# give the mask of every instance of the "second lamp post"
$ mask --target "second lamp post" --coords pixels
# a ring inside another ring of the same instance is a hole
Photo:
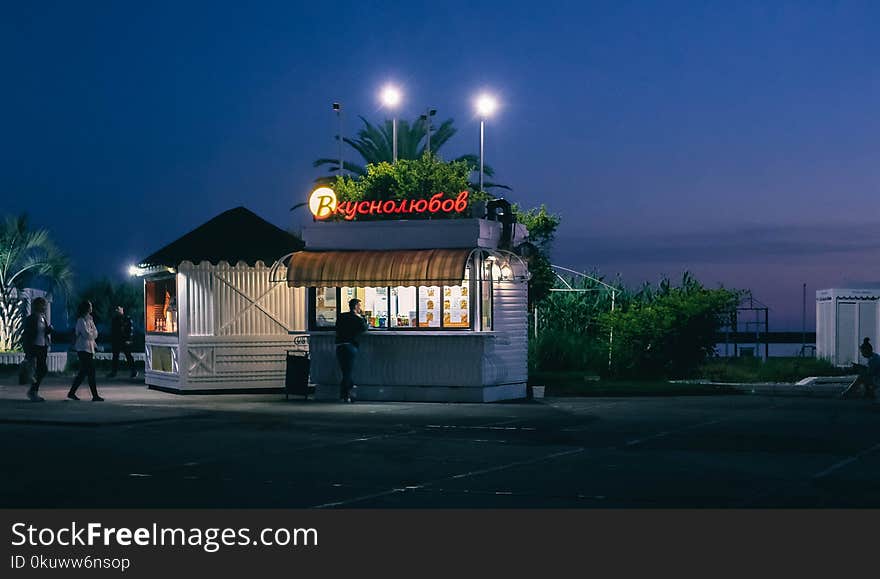
[[[480,154],[479,177],[479,186],[481,193],[484,188],[484,127],[485,119],[493,114],[497,107],[497,102],[495,98],[486,94],[482,94],[477,98],[476,105],[477,112],[480,117]]]
[[[393,162],[396,162],[398,157],[397,148],[397,118],[396,109],[401,99],[401,93],[394,85],[386,85],[381,94],[381,99],[383,104],[390,109],[394,110],[392,130],[392,152]]]

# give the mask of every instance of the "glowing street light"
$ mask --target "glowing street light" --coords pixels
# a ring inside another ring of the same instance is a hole
[[[478,114],[483,118],[485,118],[493,115],[498,105],[497,101],[493,96],[486,94],[482,94],[477,98],[476,105]]]
[[[483,192],[484,168],[484,127],[485,119],[493,115],[497,108],[497,101],[493,96],[486,94],[482,94],[477,97],[476,104],[477,113],[480,117],[480,154],[479,183],[480,191]]]
[[[386,85],[383,89],[381,95],[382,102],[386,107],[393,108],[397,107],[401,100],[401,94],[398,88],[393,85]]]
[[[396,110],[402,99],[401,91],[394,85],[386,85],[382,90],[380,97],[383,105],[388,108],[394,111],[393,122],[392,149],[393,147],[393,161],[397,162],[397,121]]]

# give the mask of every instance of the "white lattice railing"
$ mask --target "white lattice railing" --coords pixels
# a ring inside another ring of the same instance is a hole
[[[47,365],[50,372],[60,372],[64,371],[67,363],[67,352],[54,352],[47,355]],[[21,352],[13,352],[11,353],[0,353],[0,365],[19,365],[24,359],[25,355]]]

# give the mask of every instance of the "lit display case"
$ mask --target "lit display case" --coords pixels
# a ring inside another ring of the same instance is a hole
[[[407,328],[418,327],[417,308],[417,288],[399,286],[390,288],[389,317],[392,328]]]
[[[145,328],[148,333],[167,334],[175,334],[178,330],[177,294],[176,277],[168,277],[167,278],[149,279],[145,281]]]
[[[391,329],[396,330],[419,329],[473,329],[473,306],[471,298],[471,285],[468,273],[461,284],[449,286],[410,286],[318,288],[313,289],[310,325],[314,329],[332,329],[339,314],[348,310],[349,299],[359,298],[370,329]],[[478,286],[483,295],[491,294],[491,281],[487,280]],[[483,312],[483,325],[491,323],[491,312]]]

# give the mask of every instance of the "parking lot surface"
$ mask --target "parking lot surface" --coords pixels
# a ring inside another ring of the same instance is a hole
[[[64,401],[65,383],[51,382],[41,390],[46,403],[26,402],[22,386],[0,385],[0,436],[7,451],[0,483],[0,507],[70,507],[463,508],[750,507],[879,507],[880,499],[880,408],[862,400],[838,400],[830,396],[777,396],[757,394],[671,397],[548,398],[541,401],[491,404],[372,403],[347,404],[284,399],[283,395],[175,396],[124,383],[101,386],[104,403]]]

